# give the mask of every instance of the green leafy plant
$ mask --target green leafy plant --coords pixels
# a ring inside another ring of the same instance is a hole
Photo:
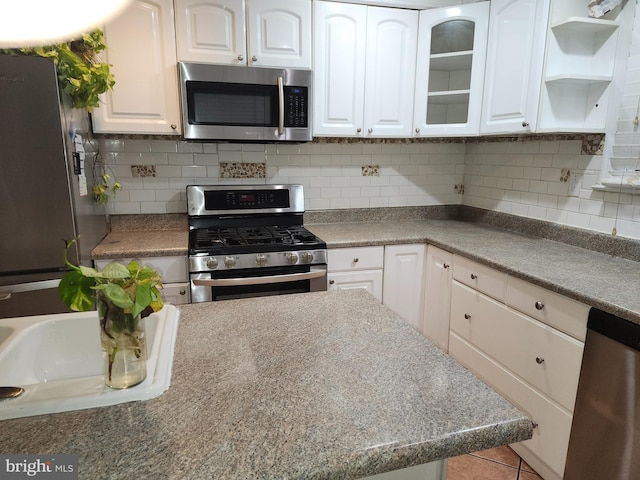
[[[68,250],[76,243],[77,238],[67,243],[65,251],[65,264],[71,268],[62,278],[59,285],[59,294],[64,304],[73,311],[88,311],[94,309],[95,295],[102,295],[115,306],[120,308],[127,314],[134,318],[141,314],[145,316],[154,311],[159,311],[163,306],[163,301],[159,290],[162,286],[161,276],[158,272],[148,266],[142,267],[135,261],[129,262],[126,266],[113,261],[100,271],[90,267],[73,265],[68,259]]]
[[[101,155],[98,151],[93,158],[93,176],[95,182],[92,189],[94,196],[96,202],[103,205],[107,204],[111,197],[116,195],[118,191],[122,189],[122,184],[118,182],[111,168],[103,160]]]
[[[103,32],[100,28],[93,32],[83,35],[79,39],[50,46],[0,50],[4,54],[30,55],[39,56],[51,59],[56,66],[59,83],[62,89],[70,96],[74,108],[91,110],[100,104],[99,95],[113,88],[115,81],[108,64],[97,62],[97,54],[106,49]]]

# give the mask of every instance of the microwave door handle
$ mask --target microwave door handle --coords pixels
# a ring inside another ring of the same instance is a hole
[[[278,128],[278,135],[284,135],[284,94],[283,81],[283,77],[279,76],[277,77],[278,93],[278,107],[279,111]]]
[[[192,281],[195,286],[206,286],[210,287],[223,286],[235,286],[252,285],[278,283],[301,280],[304,280],[322,277],[326,275],[326,269],[320,269],[318,270],[312,270],[309,272],[261,277],[246,277],[219,279],[193,279]]]

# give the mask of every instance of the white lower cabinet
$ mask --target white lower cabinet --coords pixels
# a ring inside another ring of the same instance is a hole
[[[383,297],[383,281],[384,247],[380,246],[368,247],[328,249],[328,290],[332,291],[352,289],[365,289],[381,302]]]
[[[449,353],[522,410],[531,418],[535,425],[533,439],[511,446],[546,480],[558,480],[562,478],[565,463],[584,345],[584,335],[589,307],[550,291],[455,255],[451,299]]]
[[[190,303],[190,286],[188,273],[187,256],[169,256],[167,257],[146,257],[133,259],[131,258],[97,260],[94,262],[97,269],[101,270],[109,263],[114,261],[125,265],[132,260],[138,261],[141,266],[149,266],[159,272],[161,276],[163,284],[163,288],[161,292],[165,303],[177,305]]]
[[[383,282],[383,303],[421,333],[423,332],[424,271],[426,247],[424,244],[410,244],[406,245],[390,245],[385,247]]]
[[[449,323],[450,315],[453,254],[432,245],[428,245],[426,253],[426,270],[424,302],[423,334],[446,352],[448,351],[449,337]]]

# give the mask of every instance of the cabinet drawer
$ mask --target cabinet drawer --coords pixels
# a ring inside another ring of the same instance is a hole
[[[525,447],[544,462],[557,474],[557,478],[562,478],[565,464],[571,427],[572,416],[540,393],[456,334],[452,331],[449,341],[449,354],[468,368],[525,413],[537,425],[533,432],[532,439],[516,444]]]
[[[384,246],[375,246],[373,247],[364,247],[350,248],[328,249],[328,271],[349,270],[374,269],[383,268],[384,258]]]
[[[187,283],[178,283],[164,284],[161,292],[164,302],[164,303],[171,304],[175,305],[186,304],[190,303],[190,283],[186,282]]]
[[[460,282],[499,300],[504,300],[507,283],[507,274],[495,270],[489,267],[456,255],[453,264],[453,278]]]
[[[164,256],[162,257],[145,257],[133,259],[131,258],[123,258],[99,260],[94,261],[97,269],[101,269],[109,263],[115,261],[124,265],[132,260],[136,260],[143,266],[147,265],[158,271],[161,275],[163,284],[183,282],[188,282],[189,280],[187,265],[187,256]]]
[[[584,344],[538,321],[513,310],[457,282],[452,283],[451,329],[460,336],[568,410],[573,412]]]
[[[510,306],[547,324],[583,342],[585,341],[588,313],[590,307],[582,303],[546,289],[514,277],[509,276],[505,302]]]

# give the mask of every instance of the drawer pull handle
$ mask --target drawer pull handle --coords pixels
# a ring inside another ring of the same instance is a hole
[[[469,320],[471,317],[471,315],[467,313],[465,313],[464,316],[465,319]]]
[[[181,289],[179,292],[180,295],[182,296],[186,295],[186,291],[185,289]]]
[[[470,277],[472,280],[476,280],[478,277],[477,275],[472,273],[470,276]]]
[[[541,301],[536,301],[535,304],[535,308],[538,310],[542,310],[544,307],[544,303]]]
[[[539,426],[538,422],[532,421],[531,424],[533,429],[537,428]]]
[[[541,364],[545,361],[543,357],[538,357],[540,356],[536,357],[536,359],[535,359],[537,364]]]
[[[335,280],[330,280],[329,283],[330,285],[334,285],[335,284]]]
[[[353,260],[354,263],[358,263],[359,262],[359,258],[357,257],[356,256]]]
[[[444,263],[443,266],[444,269],[447,269],[451,266],[448,264]]]

